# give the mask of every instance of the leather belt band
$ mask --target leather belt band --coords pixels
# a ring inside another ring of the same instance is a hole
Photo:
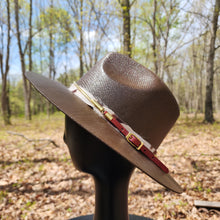
[[[153,154],[135,134],[131,133],[118,121],[116,117],[105,110],[103,106],[100,105],[97,101],[93,99],[78,85],[74,82],[74,84],[78,91],[80,91],[87,99],[89,101],[96,107],[111,124],[125,137],[129,144],[133,146],[136,150],[140,151],[146,156],[153,162],[163,171],[166,173],[169,173],[169,169]]]

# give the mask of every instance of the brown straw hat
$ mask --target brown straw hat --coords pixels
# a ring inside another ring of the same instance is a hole
[[[49,79],[41,75],[30,72],[25,73],[27,78],[39,92],[65,114],[111,148],[129,161],[159,183],[168,188],[176,192],[181,193],[182,189],[174,179],[170,176],[166,167],[154,154],[162,141],[177,119],[179,115],[179,109],[175,98],[167,87],[156,75],[146,68],[126,56],[116,53],[109,53],[102,59],[86,74],[78,81],[76,86],[72,91],[58,82]],[[101,111],[103,118],[93,109],[97,107],[91,104],[92,108],[87,105],[81,98],[74,94],[77,89],[84,98],[89,102],[87,95],[94,96],[90,99],[95,99],[98,103],[107,108],[107,111],[111,110],[110,118],[105,116],[106,110]]]

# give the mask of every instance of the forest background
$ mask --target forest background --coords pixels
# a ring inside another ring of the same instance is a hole
[[[30,86],[23,74],[27,71],[33,71],[59,81],[68,86],[85,73],[101,58],[108,52],[115,51],[126,54],[156,73],[168,86],[174,94],[179,104],[181,111],[187,113],[193,113],[195,117],[200,113],[204,114],[204,121],[213,123],[215,119],[213,114],[220,112],[220,64],[219,59],[220,55],[219,6],[219,0],[182,0],[150,0],[146,1],[142,0],[101,0],[1,0],[0,5],[1,10],[0,17],[0,63],[1,79],[0,83],[1,93],[1,114],[5,124],[11,124],[11,116],[23,116],[31,121],[31,116],[41,113],[53,114],[56,110]]]
[[[24,76],[25,71],[33,71],[60,82],[67,86],[87,72],[97,61],[111,51],[126,54],[156,73],[168,86],[175,96],[180,106],[181,116],[159,148],[158,157],[168,166],[173,177],[184,188],[181,195],[170,192],[137,169],[132,176],[128,194],[129,213],[161,220],[179,219],[200,220],[208,219],[217,220],[220,216],[219,209],[195,207],[195,200],[210,201],[220,201],[220,153],[220,122],[220,43],[219,16],[220,0],[72,0],[0,0],[0,92],[1,96],[0,123],[0,219],[65,219],[94,213],[95,199],[95,190],[92,178],[87,174],[77,171],[73,165],[67,148],[62,139],[64,127],[64,116],[38,93],[31,86]]]

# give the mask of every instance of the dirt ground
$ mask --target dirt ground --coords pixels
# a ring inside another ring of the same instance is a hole
[[[1,128],[0,133],[0,219],[5,220],[28,219],[32,220],[49,219],[57,220],[68,219],[79,216],[93,213],[95,203],[93,179],[87,174],[77,171],[72,164],[68,150],[62,140],[63,132],[63,115],[57,114],[49,119],[42,117],[35,118],[32,122],[28,122],[22,119],[14,119],[12,126],[5,127],[0,123]],[[194,206],[194,200],[216,201],[220,201],[220,122],[213,125],[206,125],[201,123],[202,118],[194,119],[188,116],[182,116],[182,117],[164,140],[158,151],[158,157],[170,168],[171,174],[182,187],[185,191],[180,195],[167,190],[137,169],[132,176],[128,193],[129,213],[160,220],[165,219],[193,219],[198,220],[213,219],[220,219],[220,211],[215,209],[198,208]],[[55,141],[50,143],[47,139]]]

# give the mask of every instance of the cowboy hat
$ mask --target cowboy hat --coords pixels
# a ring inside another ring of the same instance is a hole
[[[31,72],[26,72],[26,77],[40,93],[44,96],[60,110],[78,124],[137,167],[159,183],[168,188],[181,194],[182,190],[178,184],[171,176],[168,169],[155,155],[156,151],[168,132],[173,126],[179,115],[179,110],[178,105],[174,97],[166,85],[153,73],[145,67],[126,56],[118,53],[109,53],[102,59],[76,83],[69,88],[67,88],[60,83],[47,78],[39,74]]]

